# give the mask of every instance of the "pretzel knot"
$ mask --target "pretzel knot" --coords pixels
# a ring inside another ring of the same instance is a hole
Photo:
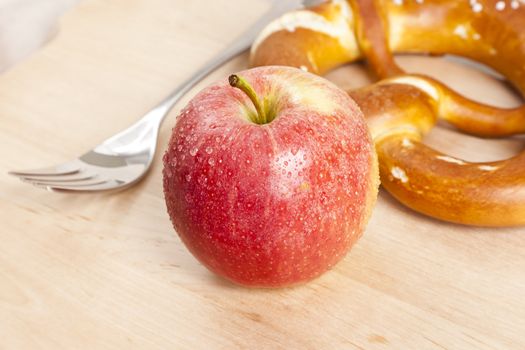
[[[315,7],[288,13],[266,26],[252,47],[251,65],[283,65],[294,66],[320,75],[340,65],[365,58],[370,68],[381,81],[361,89],[348,92],[364,112],[374,140],[379,159],[382,185],[397,199],[414,210],[439,219],[463,224],[489,226],[509,226],[525,224],[525,152],[509,159],[495,162],[473,163],[449,156],[424,145],[421,141],[439,119],[445,120],[464,132],[485,137],[509,136],[525,132],[525,105],[509,110],[479,103],[464,97],[438,81],[427,76],[407,74],[395,62],[392,53],[410,53],[453,54],[469,58],[488,65],[506,77],[521,93],[525,96],[525,1],[469,0],[332,0]]]

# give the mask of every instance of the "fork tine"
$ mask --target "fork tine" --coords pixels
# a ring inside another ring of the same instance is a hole
[[[81,169],[79,164],[69,163],[65,163],[56,166],[44,168],[32,169],[16,171],[9,171],[8,174],[19,177],[24,176],[49,176],[64,175],[68,175],[78,173]]]
[[[83,192],[87,193],[88,192],[101,191],[122,188],[125,183],[121,181],[115,180],[107,180],[98,184],[81,186],[69,185],[34,185],[36,186],[54,192],[64,192],[68,193],[73,192]]]
[[[108,182],[108,179],[97,177],[92,179],[82,180],[72,182],[68,181],[63,182],[59,180],[57,181],[28,181],[29,183],[34,185],[38,187],[47,186],[58,186],[81,187],[97,185]]]
[[[98,176],[97,174],[81,172],[77,172],[77,173],[61,175],[39,175],[23,176],[19,176],[21,181],[33,183],[34,182],[42,183],[45,182],[74,182],[88,180],[96,178]]]

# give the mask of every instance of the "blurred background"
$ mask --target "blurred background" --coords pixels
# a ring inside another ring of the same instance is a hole
[[[59,18],[63,13],[81,1],[82,0],[0,0],[0,73],[4,71],[17,62],[28,56],[32,52],[52,37],[56,30]]]

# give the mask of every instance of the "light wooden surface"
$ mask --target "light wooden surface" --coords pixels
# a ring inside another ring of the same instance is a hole
[[[495,229],[462,227],[425,218],[401,206],[383,191],[366,234],[340,264],[317,280],[298,288],[278,290],[251,290],[235,286],[213,276],[190,255],[171,228],[162,195],[160,153],[149,176],[137,186],[120,194],[64,195],[44,192],[6,176],[8,169],[47,165],[69,159],[134,121],[223,46],[267,6],[262,0],[184,1],[180,0],[89,0],[64,18],[59,35],[47,46],[0,78],[0,349],[476,349],[525,349],[525,228]],[[405,67],[432,74],[454,85],[459,90],[500,105],[515,105],[519,100],[502,84],[475,71],[440,59],[404,57],[400,60]],[[522,149],[523,139],[488,141],[459,135],[442,127],[431,134],[427,143],[472,161],[504,158]],[[358,66],[350,66],[331,73],[328,77],[346,87],[368,83],[367,77]],[[240,56],[210,76],[204,84],[246,67],[246,55]],[[162,129],[159,149],[164,149],[177,112],[196,90],[175,108]]]

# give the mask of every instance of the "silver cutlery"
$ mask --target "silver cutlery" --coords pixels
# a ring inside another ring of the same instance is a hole
[[[186,92],[211,72],[230,59],[249,48],[259,32],[271,21],[287,11],[298,8],[303,4],[307,6],[319,1],[280,0],[273,0],[271,7],[263,16],[223,51],[211,60],[177,88],[158,105],[151,110],[133,125],[109,138],[79,157],[61,164],[50,167],[8,172],[23,181],[51,191],[80,192],[88,192],[119,189],[131,186],[143,178],[150,168],[156,149],[159,128],[168,113]]]

